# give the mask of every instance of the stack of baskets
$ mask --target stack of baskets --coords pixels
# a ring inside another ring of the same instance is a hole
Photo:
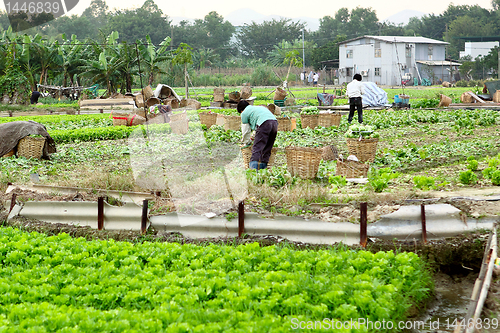
[[[291,131],[292,129],[292,122],[290,118],[288,117],[276,117],[276,118],[278,122],[278,131]]]
[[[350,138],[346,138],[346,142],[348,149],[350,155],[355,155],[360,162],[373,162],[376,154],[377,146],[379,140],[378,138],[366,139]]]
[[[327,127],[335,126],[339,126],[340,124],[341,118],[341,114],[337,113],[320,113],[318,117],[318,126]]]
[[[241,116],[234,116],[224,115],[224,126],[225,130],[236,130],[234,131],[240,130],[241,126]]]
[[[252,152],[252,147],[248,147],[241,150],[242,152],[243,160],[245,168],[249,169],[249,163],[251,158]],[[269,168],[273,166],[275,161],[277,151],[280,150],[276,147],[273,147],[271,151],[271,155],[267,166]]]
[[[200,114],[199,112],[199,117],[201,124],[206,125],[206,126],[208,129],[213,126],[216,125],[217,117],[217,113],[205,112],[201,112]]]
[[[19,141],[17,149],[17,157],[33,158],[40,159],[43,154],[43,150],[45,143],[46,138],[42,137],[27,136]]]
[[[322,157],[322,148],[298,147],[289,146],[285,149],[287,164],[287,168],[292,176],[297,176],[304,179],[310,179],[315,178],[319,169],[319,165]]]

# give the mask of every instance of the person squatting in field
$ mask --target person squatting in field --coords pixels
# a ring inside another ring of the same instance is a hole
[[[256,130],[249,166],[252,169],[266,169],[270,158],[271,153],[277,134],[278,123],[276,118],[266,107],[249,105],[248,101],[242,100],[237,105],[237,111],[241,114],[242,132],[242,149],[251,146],[251,131]]]

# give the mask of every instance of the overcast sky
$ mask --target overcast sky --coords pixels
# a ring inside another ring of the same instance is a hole
[[[291,18],[303,16],[315,18],[320,18],[327,15],[333,16],[340,8],[345,7],[352,9],[358,7],[367,8],[371,7],[376,11],[378,19],[382,20],[405,9],[410,9],[428,13],[441,14],[451,2],[455,5],[478,5],[487,9],[491,9],[491,0],[456,0],[452,1],[432,0],[405,1],[371,0],[340,1],[328,0],[303,1],[263,0],[242,1],[226,0],[172,0],[167,1],[154,0],[166,15],[193,18],[202,18],[211,11],[215,11],[224,17],[235,10],[243,8],[250,8],[264,15],[278,15]],[[129,8],[141,6],[144,0],[107,0],[106,2],[110,8]],[[83,11],[88,5],[91,0],[81,0],[74,12]]]
[[[328,15],[334,16],[338,9],[345,7],[352,9],[358,7],[367,8],[371,7],[375,10],[378,18],[383,21],[388,17],[406,9],[414,10],[426,13],[440,14],[446,9],[451,1],[433,0],[401,1],[375,0],[356,0],[352,2],[328,0],[303,1],[263,0],[242,1],[226,0],[154,0],[165,14],[172,17],[202,18],[212,10],[224,16],[240,8],[250,8],[264,15],[278,15],[291,18],[303,16],[314,18],[320,18]],[[119,9],[140,7],[145,0],[105,0],[110,9]],[[491,9],[491,0],[453,0],[453,5],[478,5],[487,9]],[[80,14],[90,4],[90,0],[79,0],[78,5],[69,14]],[[0,8],[5,8],[2,2]]]

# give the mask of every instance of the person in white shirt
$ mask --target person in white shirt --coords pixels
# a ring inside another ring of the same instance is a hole
[[[364,86],[362,82],[361,83],[362,77],[360,74],[355,74],[352,81],[347,86],[347,95],[349,99],[350,110],[348,118],[348,123],[351,124],[354,114],[355,109],[357,109],[358,117],[358,121],[360,124],[363,122],[362,109],[362,97],[361,97],[364,93]]]
[[[316,86],[317,86],[319,78],[319,74],[318,73],[314,73],[313,78],[313,85]]]

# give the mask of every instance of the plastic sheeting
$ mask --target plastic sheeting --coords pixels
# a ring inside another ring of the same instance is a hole
[[[363,95],[362,94],[363,105],[372,106],[383,106],[388,103],[387,94],[385,91],[378,87],[375,83],[371,82],[364,82],[364,89],[365,91]]]

